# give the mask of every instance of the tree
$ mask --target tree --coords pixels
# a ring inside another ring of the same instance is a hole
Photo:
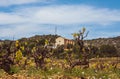
[[[13,42],[14,41],[8,41],[10,42],[6,41],[8,42],[4,42],[2,46],[0,46],[0,52],[4,52],[4,54],[1,54],[0,57],[0,68],[2,69],[9,74],[13,74],[9,71],[11,70],[11,65],[15,64],[14,63],[12,55],[14,53],[14,49],[13,51],[11,50]]]
[[[46,60],[45,62],[46,59],[51,57],[52,54],[51,49],[51,48],[46,47],[49,45],[49,41],[47,39],[45,42],[45,46],[38,46],[34,47],[32,51],[32,55],[35,61],[37,69],[38,68],[45,69],[45,68]]]
[[[79,57],[78,61],[76,61],[68,60],[72,63],[70,65],[72,69],[74,67],[77,65],[88,65],[89,64],[88,57],[88,53],[89,55],[88,50],[87,48],[86,48],[84,44],[84,40],[87,36],[89,32],[85,32],[86,30],[84,27],[83,29],[78,32],[79,33],[74,33],[72,34],[74,38],[75,43],[74,46],[76,46],[78,50],[76,51],[78,52],[77,56],[79,56]],[[75,50],[74,49],[74,51],[75,51]],[[69,59],[70,59],[70,58],[69,57]]]

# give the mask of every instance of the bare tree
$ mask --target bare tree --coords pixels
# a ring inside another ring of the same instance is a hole
[[[76,46],[78,46],[79,54],[78,54],[80,58],[79,57],[78,61],[76,61],[70,60],[71,59],[69,54],[69,56],[70,67],[72,68],[78,65],[88,65],[89,67],[88,55],[89,55],[88,51],[89,53],[89,50],[86,46],[85,48],[84,41],[84,40],[87,36],[89,32],[85,32],[86,30],[84,27],[83,29],[78,32],[79,33],[74,33],[72,34],[74,38],[75,43],[74,46],[78,45]]]

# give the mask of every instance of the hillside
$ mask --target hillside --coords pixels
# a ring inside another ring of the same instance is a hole
[[[119,52],[120,50],[120,36],[116,37],[110,38],[100,38],[89,40],[85,40],[85,44],[91,44],[98,47],[102,45],[114,45],[118,50]],[[54,43],[56,38],[60,36],[56,35],[53,35],[49,34],[51,35],[37,35],[27,38],[23,38],[19,39],[19,41],[24,42],[26,41],[31,42],[38,41],[36,40],[41,40],[41,41],[46,39],[50,41],[52,43]],[[0,40],[0,42],[11,41],[9,40]]]
[[[114,45],[117,49],[120,54],[120,36],[117,37],[109,38],[101,38],[89,40],[85,40],[85,44],[89,44],[87,45],[92,44],[94,46],[98,47],[102,45]],[[38,40],[38,42],[39,40],[41,44],[42,43],[46,40],[45,39],[49,40],[51,44],[54,43],[56,38],[60,36],[57,35],[37,35],[27,38],[23,38],[19,39],[19,41],[24,42],[34,42]],[[0,40],[0,42],[11,41],[9,40]]]
[[[110,38],[101,38],[89,40],[84,41],[88,44],[91,44],[98,47],[102,45],[114,45],[117,49],[120,54],[120,36],[116,37]]]

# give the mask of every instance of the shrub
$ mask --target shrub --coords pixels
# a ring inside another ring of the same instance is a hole
[[[112,45],[101,45],[100,48],[100,54],[98,54],[102,57],[105,56],[106,57],[110,57],[117,56],[117,49]]]

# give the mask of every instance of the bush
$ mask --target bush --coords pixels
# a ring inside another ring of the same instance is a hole
[[[90,53],[89,58],[93,58],[98,56],[99,55],[99,51],[98,47],[94,46],[89,46],[90,50]]]
[[[53,53],[54,57],[55,57],[59,59],[60,58],[64,58],[64,45],[60,45],[62,46],[58,46],[56,49],[55,48],[53,52],[55,53]]]
[[[100,48],[100,54],[98,54],[102,57],[111,57],[119,55],[117,53],[117,49],[112,45],[101,45]]]

